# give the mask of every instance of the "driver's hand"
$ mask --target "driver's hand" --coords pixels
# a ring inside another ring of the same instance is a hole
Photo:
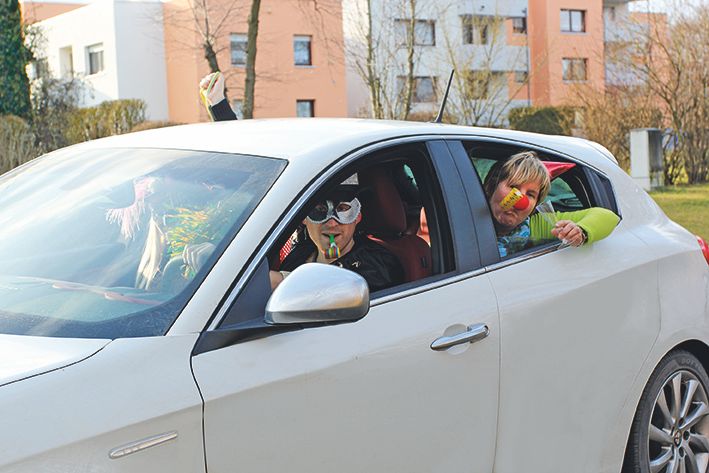
[[[215,245],[206,241],[205,243],[195,244],[187,244],[184,249],[182,256],[185,263],[197,273],[206,262],[208,258],[215,249]]]
[[[580,246],[585,242],[585,238],[582,229],[572,221],[568,220],[559,220],[551,231],[551,233],[559,239],[575,247]]]
[[[211,105],[215,105],[225,99],[224,93],[225,83],[224,75],[220,73],[215,72],[207,75],[199,82],[200,92],[207,89],[212,79],[215,74],[219,74],[219,76],[216,80],[211,90],[207,95],[207,98]]]
[[[269,272],[269,276],[271,288],[273,290],[284,280],[284,276],[282,272],[270,270]]]

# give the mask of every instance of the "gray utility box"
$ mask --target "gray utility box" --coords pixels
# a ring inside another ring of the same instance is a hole
[[[664,184],[663,171],[663,161],[662,130],[654,128],[647,128],[643,129],[633,129],[630,133],[630,174],[633,179],[646,190],[651,190]]]

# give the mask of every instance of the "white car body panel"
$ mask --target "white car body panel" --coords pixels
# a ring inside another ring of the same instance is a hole
[[[656,339],[660,326],[660,316],[657,292],[657,265],[638,238],[619,227],[613,234],[613,242],[600,241],[587,248],[569,248],[490,272],[490,276],[499,298],[502,335],[500,401],[501,405],[496,472],[533,471],[564,472],[573,463],[575,472],[597,472],[607,434],[618,426],[616,420],[624,405],[625,397]],[[551,456],[542,446],[552,438],[556,453]],[[622,452],[624,444],[615,446]]]
[[[36,337],[0,334],[0,382],[0,386],[60,368],[78,362],[91,356],[103,348],[110,340],[90,339],[77,339]]]
[[[205,434],[209,473],[233,472],[235,465],[245,465],[250,472],[290,471],[294,472],[433,471],[463,472],[492,470],[497,416],[500,332],[498,328],[497,303],[486,275],[481,275],[453,284],[372,307],[369,314],[359,322],[287,333],[197,355],[193,361],[195,376],[205,399]],[[459,333],[473,323],[486,323],[491,335],[473,344],[454,347],[445,352],[432,351],[429,344],[449,330]]]
[[[0,431],[0,469],[3,473],[72,472],[82,471],[127,473],[141,471],[166,471],[178,473],[192,473],[204,471],[201,425],[201,400],[191,373],[189,356],[197,336],[179,337],[152,337],[114,340],[94,356],[70,366],[4,386],[0,390],[2,405],[2,427]],[[108,458],[111,450],[145,438],[177,430],[178,436],[175,440],[116,459]]]

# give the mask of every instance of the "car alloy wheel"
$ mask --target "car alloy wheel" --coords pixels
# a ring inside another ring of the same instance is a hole
[[[649,440],[648,448],[650,471],[654,473],[659,472],[706,472],[709,461],[709,425],[706,421],[709,413],[709,404],[706,391],[698,377],[686,369],[675,373],[667,380],[656,398],[653,412],[648,426]]]
[[[691,354],[685,351],[675,351],[667,355],[660,363],[651,377],[641,398],[633,424],[627,450],[624,472],[645,473],[706,473],[709,469],[709,379],[701,363]]]

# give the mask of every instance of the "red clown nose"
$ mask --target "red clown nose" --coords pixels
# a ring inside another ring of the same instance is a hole
[[[525,195],[523,195],[513,206],[515,209],[520,210],[526,210],[529,205],[529,198]]]

